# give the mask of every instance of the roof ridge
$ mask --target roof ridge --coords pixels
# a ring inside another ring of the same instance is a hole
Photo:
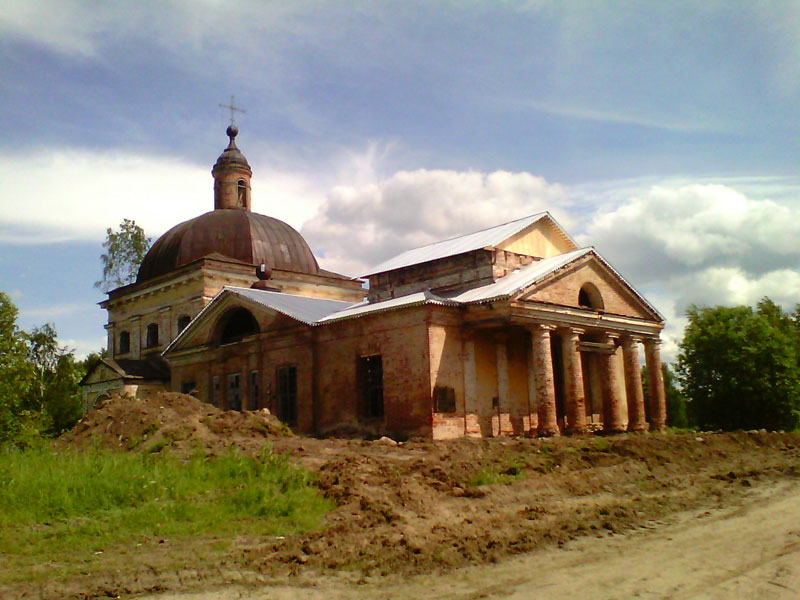
[[[441,244],[472,235],[481,233],[508,225],[534,217],[538,217],[545,214],[549,215],[549,211],[542,211],[516,219],[481,229],[472,231],[434,242],[420,246],[416,246],[398,254],[398,256],[408,251],[425,248],[434,245]]]

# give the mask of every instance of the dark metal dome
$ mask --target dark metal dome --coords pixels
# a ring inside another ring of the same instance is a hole
[[[149,250],[140,267],[137,279],[138,283],[166,274],[185,264],[215,253],[255,265],[265,264],[269,268],[312,274],[319,274],[319,266],[310,248],[302,236],[291,226],[277,219],[245,210],[231,209],[218,209],[204,214],[175,226],[159,238]]]

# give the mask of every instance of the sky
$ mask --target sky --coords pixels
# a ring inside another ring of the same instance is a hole
[[[800,300],[800,2],[790,2],[400,1],[294,2],[195,0],[121,2],[4,0],[0,23],[0,287],[18,305],[20,328],[54,323],[61,341],[81,356],[105,346],[103,293],[92,285],[103,275],[100,257],[107,229],[132,218],[154,239],[175,224],[213,209],[212,165],[225,146],[229,113],[221,107],[235,94],[240,147],[251,165],[253,210],[287,221],[305,236],[324,268],[355,276],[402,250],[549,210],[582,246],[592,245],[667,318],[662,352],[667,361],[675,359],[688,305],[753,304],[765,295],[791,310]]]

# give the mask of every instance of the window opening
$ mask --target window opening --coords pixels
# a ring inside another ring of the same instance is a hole
[[[156,323],[152,323],[147,326],[146,333],[146,348],[153,348],[159,346],[159,335],[158,326]]]
[[[278,368],[277,374],[278,414],[279,419],[292,427],[297,425],[297,371],[295,366],[286,366]]]
[[[227,406],[226,408],[229,410],[242,411],[241,392],[241,373],[236,373],[227,375]]]
[[[243,308],[235,308],[228,316],[221,335],[220,343],[225,344],[239,341],[245,337],[259,333],[258,323],[250,312]]]
[[[602,310],[604,306],[603,300],[599,290],[593,283],[586,283],[580,289],[578,297],[578,305],[583,308],[588,308],[596,310]]]
[[[177,324],[178,334],[185,329],[188,325],[192,319],[187,315],[183,315],[178,318]]]
[[[443,386],[436,386],[434,389],[434,398],[435,412],[442,413],[452,413],[456,412],[456,404],[455,391],[453,387]]]
[[[197,391],[197,386],[195,381],[184,381],[181,385],[181,394],[187,394],[196,395]]]
[[[242,207],[246,207],[246,193],[247,185],[245,179],[239,179],[237,184],[238,200],[238,204]]]
[[[252,371],[250,375],[250,406],[252,410],[258,410],[260,398],[259,373],[258,371]]]
[[[120,333],[119,340],[118,354],[125,354],[130,352],[130,334],[127,330]]]
[[[381,355],[359,357],[360,386],[362,397],[363,415],[367,418],[382,418],[384,414],[383,381],[382,360]]]

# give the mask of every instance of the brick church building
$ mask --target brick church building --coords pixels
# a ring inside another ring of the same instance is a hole
[[[108,311],[108,357],[87,374],[82,383],[86,410],[114,391],[141,397],[156,390],[183,391],[227,410],[267,408],[298,432],[312,434],[349,433],[372,435],[447,437],[509,435],[553,435],[594,430],[614,432],[665,428],[666,413],[659,347],[663,316],[591,247],[580,248],[547,211],[402,253],[354,279],[321,269],[304,238],[286,223],[251,211],[250,184],[252,171],[235,142],[238,129],[228,128],[229,144],[213,167],[215,209],[172,228],[155,242],[141,265],[136,282],[111,291],[101,307]],[[640,348],[647,364],[649,397],[645,398],[640,366]]]

